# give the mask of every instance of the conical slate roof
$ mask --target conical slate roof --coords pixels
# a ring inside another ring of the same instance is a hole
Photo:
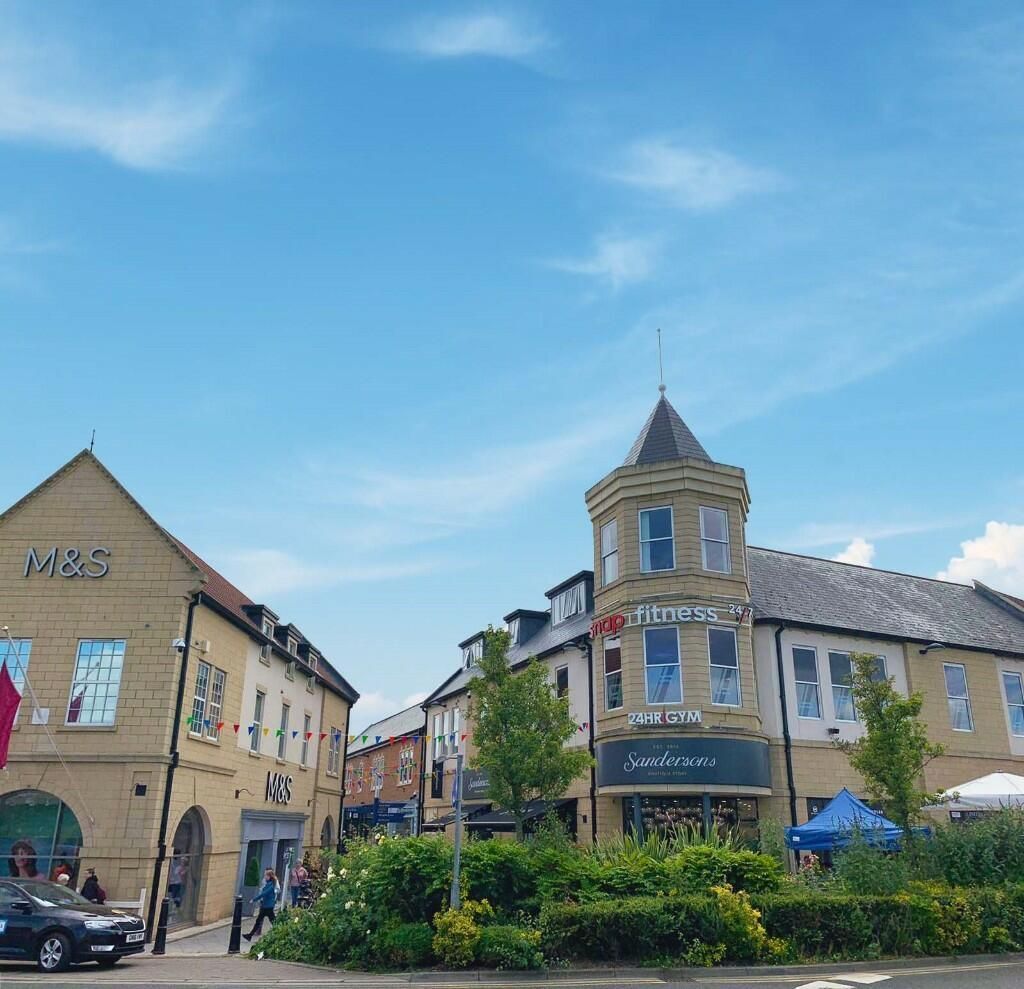
[[[711,461],[710,457],[670,403],[662,394],[624,461],[623,466],[631,466],[687,457]]]

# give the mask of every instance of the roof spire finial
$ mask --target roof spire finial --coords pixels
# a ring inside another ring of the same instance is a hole
[[[659,366],[659,392],[664,395],[666,388],[664,383],[662,353],[662,348],[661,329],[658,327],[657,331]]]
[[[95,429],[93,429],[91,436],[89,450],[91,454],[93,451],[95,440]]]

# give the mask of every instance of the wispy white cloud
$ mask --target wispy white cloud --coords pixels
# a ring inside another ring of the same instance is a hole
[[[9,218],[0,216],[0,256],[28,256],[54,253],[64,249],[65,244],[57,240],[49,240],[36,238],[26,233],[22,227]]]
[[[423,575],[437,569],[440,564],[434,560],[416,560],[376,563],[352,560],[342,565],[327,565],[307,563],[292,554],[275,549],[259,548],[225,553],[222,558],[225,573],[250,595],[260,597],[306,589],[323,588],[349,583],[371,583]]]
[[[60,41],[45,42],[20,36],[13,28],[0,39],[0,140],[44,145],[99,153],[128,168],[161,169],[180,166],[203,146],[221,124],[236,88],[231,80],[202,85],[185,76],[163,75],[146,78],[119,78],[108,61]]]
[[[687,147],[664,137],[651,137],[633,142],[605,172],[606,177],[659,196],[672,206],[689,210],[709,210],[723,207],[743,196],[768,190],[778,185],[779,179],[773,172],[746,164],[730,154],[716,149]]]
[[[630,284],[644,281],[650,278],[655,269],[659,247],[658,241],[652,238],[605,235],[597,238],[592,252],[586,257],[554,259],[546,261],[547,267],[575,274],[594,277],[606,282],[614,289]]]
[[[519,18],[503,14],[480,12],[473,15],[423,18],[406,27],[393,41],[392,47],[433,58],[453,58],[479,56],[519,60],[534,54],[549,46],[551,42],[545,32]]]
[[[834,561],[865,566],[870,566],[875,554],[875,546],[860,536],[854,538],[844,550],[832,557]]]
[[[961,555],[952,557],[947,567],[936,575],[939,579],[968,583],[976,579],[997,589],[1016,595],[1024,595],[1024,525],[997,521],[988,521],[982,536],[961,542]]]
[[[937,531],[956,525],[956,520],[946,518],[926,520],[903,520],[891,522],[830,522],[826,523],[812,522],[805,523],[779,540],[782,545],[796,549],[810,549],[847,544],[847,551],[855,544],[863,544],[874,549],[872,543],[885,539]]]
[[[428,472],[404,467],[400,472],[369,467],[336,471],[326,465],[324,471],[336,477],[335,487],[347,499],[363,508],[425,520],[428,524],[449,527],[475,526],[489,517],[523,503],[611,437],[637,425],[635,419],[622,416],[610,416],[572,427],[548,439],[490,449],[483,453],[475,453],[459,462],[440,463]]]

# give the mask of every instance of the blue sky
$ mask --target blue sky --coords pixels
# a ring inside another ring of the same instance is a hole
[[[981,579],[1024,594],[1024,444],[1021,439],[1024,283],[1024,16],[1015,4],[691,3],[424,4],[328,3],[0,3],[0,330],[6,415],[0,421],[0,502],[10,503],[97,436],[97,453],[163,524],[318,643],[366,696],[353,718],[364,722],[436,685],[458,661],[456,642],[516,607],[540,607],[545,589],[592,561],[583,491],[620,462],[657,396],[656,326],[664,331],[667,394],[716,460],[745,467],[753,498],[749,542],[922,574]]]

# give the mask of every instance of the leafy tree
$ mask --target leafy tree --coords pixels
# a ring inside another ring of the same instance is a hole
[[[919,718],[924,698],[918,692],[905,697],[896,690],[892,680],[879,676],[876,656],[856,652],[852,657],[852,688],[858,715],[866,733],[854,742],[845,741],[836,743],[848,756],[851,766],[860,773],[871,796],[882,803],[886,816],[902,828],[908,841],[911,837],[911,827],[921,816],[922,806],[935,801],[937,795],[922,788],[923,770],[930,761],[944,753],[944,746],[929,742],[926,725]]]
[[[568,698],[557,698],[548,679],[546,667],[531,657],[524,669],[513,673],[506,662],[510,639],[506,631],[490,628],[486,631],[483,655],[478,664],[479,675],[471,681],[471,715],[477,751],[472,768],[485,771],[489,779],[489,798],[512,815],[515,820],[517,839],[522,840],[527,806],[532,800],[552,800],[562,795],[572,782],[591,766],[589,752],[564,744],[576,735],[578,728],[569,711]]]

